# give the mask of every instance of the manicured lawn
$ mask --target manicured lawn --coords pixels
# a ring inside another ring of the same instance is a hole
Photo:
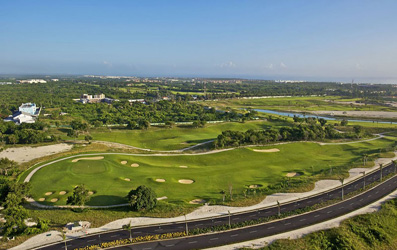
[[[178,127],[170,128],[163,128],[153,127],[147,130],[130,130],[126,129],[98,130],[92,130],[91,134],[95,140],[110,141],[153,150],[173,150],[185,148],[206,141],[214,139],[225,130],[232,130],[245,131],[251,129],[263,129],[270,126],[276,126],[287,125],[287,123],[277,122],[252,121],[252,122],[241,123],[235,122],[228,122],[216,124],[208,124],[203,128]]]
[[[315,143],[303,142],[264,147],[261,148],[277,148],[281,151],[270,153],[256,152],[251,148],[242,148],[224,152],[204,155],[147,156],[134,156],[117,154],[113,155],[97,154],[104,156],[104,160],[84,160],[73,163],[71,159],[61,161],[41,169],[31,178],[32,194],[35,199],[45,198],[44,204],[65,204],[67,196],[70,195],[75,185],[85,184],[88,189],[94,191],[92,198],[88,205],[104,205],[126,203],[124,198],[128,191],[140,185],[145,185],[154,189],[159,197],[168,196],[167,202],[178,204],[188,202],[194,199],[221,200],[220,190],[227,190],[230,183],[233,187],[233,193],[241,196],[242,192],[250,185],[258,184],[264,187],[284,181],[288,172],[303,172],[305,176],[318,173],[324,170],[328,173],[331,167],[335,169],[342,166],[346,170],[350,168],[352,163],[360,162],[364,153],[372,155],[378,153],[380,148],[386,148],[395,143],[393,139],[385,138],[368,142],[339,145],[327,145],[321,146]],[[193,184],[182,184],[177,181],[181,179],[195,180]],[[49,201],[55,197],[60,201],[53,203]],[[129,167],[134,163],[138,163],[140,167]],[[156,179],[165,179],[164,183],[156,182]],[[60,195],[59,191],[68,191],[66,195]],[[54,192],[46,197],[45,192]],[[120,161],[128,161],[124,166]],[[185,165],[189,168],[179,168]],[[131,180],[126,182],[125,177]]]
[[[247,108],[266,109],[284,111],[322,111],[326,110],[341,111],[351,111],[355,110],[360,111],[397,111],[397,108],[388,107],[377,105],[368,105],[364,106],[352,105],[345,103],[337,103],[340,102],[354,102],[360,99],[342,99],[332,96],[327,96],[323,97],[293,97],[273,98],[251,99],[233,99],[214,101],[206,101],[206,105],[227,108],[225,107],[242,108]]]

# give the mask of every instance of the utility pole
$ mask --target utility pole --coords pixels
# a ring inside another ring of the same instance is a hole
[[[340,178],[340,181],[342,185],[341,193],[342,197],[342,200],[344,200],[344,178],[342,178],[344,177]]]

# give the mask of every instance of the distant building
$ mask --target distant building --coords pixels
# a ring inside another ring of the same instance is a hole
[[[94,95],[82,94],[80,98],[81,99],[75,99],[75,100],[80,102],[84,104],[89,103],[97,103],[102,102],[111,103],[115,101],[119,101],[120,100],[110,98],[106,98],[104,94],[101,93],[101,94]]]
[[[9,118],[4,119],[4,121],[9,122],[11,121],[19,125],[23,123],[35,123],[36,119],[38,116],[40,112],[40,108],[37,107],[36,104],[32,103],[25,103],[20,106],[18,111],[8,117]]]
[[[30,83],[28,84],[37,83],[46,83],[48,82],[43,79],[28,79],[26,80],[17,80],[17,82],[22,83]]]

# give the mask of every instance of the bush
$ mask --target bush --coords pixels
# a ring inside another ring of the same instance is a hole
[[[149,210],[155,207],[157,203],[157,197],[155,192],[150,188],[143,185],[134,190],[131,190],[127,196],[127,198],[133,210],[137,210],[136,211],[145,209]]]

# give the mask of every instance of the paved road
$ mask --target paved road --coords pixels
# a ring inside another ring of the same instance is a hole
[[[199,249],[255,239],[288,231],[314,224],[348,213],[373,202],[379,199],[397,188],[397,175],[378,187],[372,190],[347,201],[316,211],[306,214],[269,223],[227,232],[198,236],[155,242],[148,242],[120,247],[116,249],[139,249],[143,250],[162,249]],[[73,240],[67,242],[68,249],[73,249],[118,239],[129,238],[129,232],[122,230],[105,233],[98,235],[93,235]],[[288,203],[281,206],[281,212],[286,212],[310,206],[314,204],[341,197],[341,187],[334,190],[294,202]],[[132,230],[133,237],[154,234],[160,234],[179,231],[184,231],[186,225],[183,221],[179,223],[172,223],[155,226],[137,227]],[[230,217],[232,223],[241,222],[270,216],[278,214],[278,207],[271,207],[253,211],[234,214]],[[189,229],[200,228],[204,228],[216,225],[228,224],[229,220],[228,215],[211,219],[202,219],[187,222]],[[345,195],[363,187],[365,179],[361,178],[344,186],[344,192]],[[366,185],[380,179],[380,172],[376,171],[365,176]],[[383,177],[395,170],[395,166],[392,164],[383,168]],[[64,249],[64,243],[59,243],[54,245],[36,249]]]

